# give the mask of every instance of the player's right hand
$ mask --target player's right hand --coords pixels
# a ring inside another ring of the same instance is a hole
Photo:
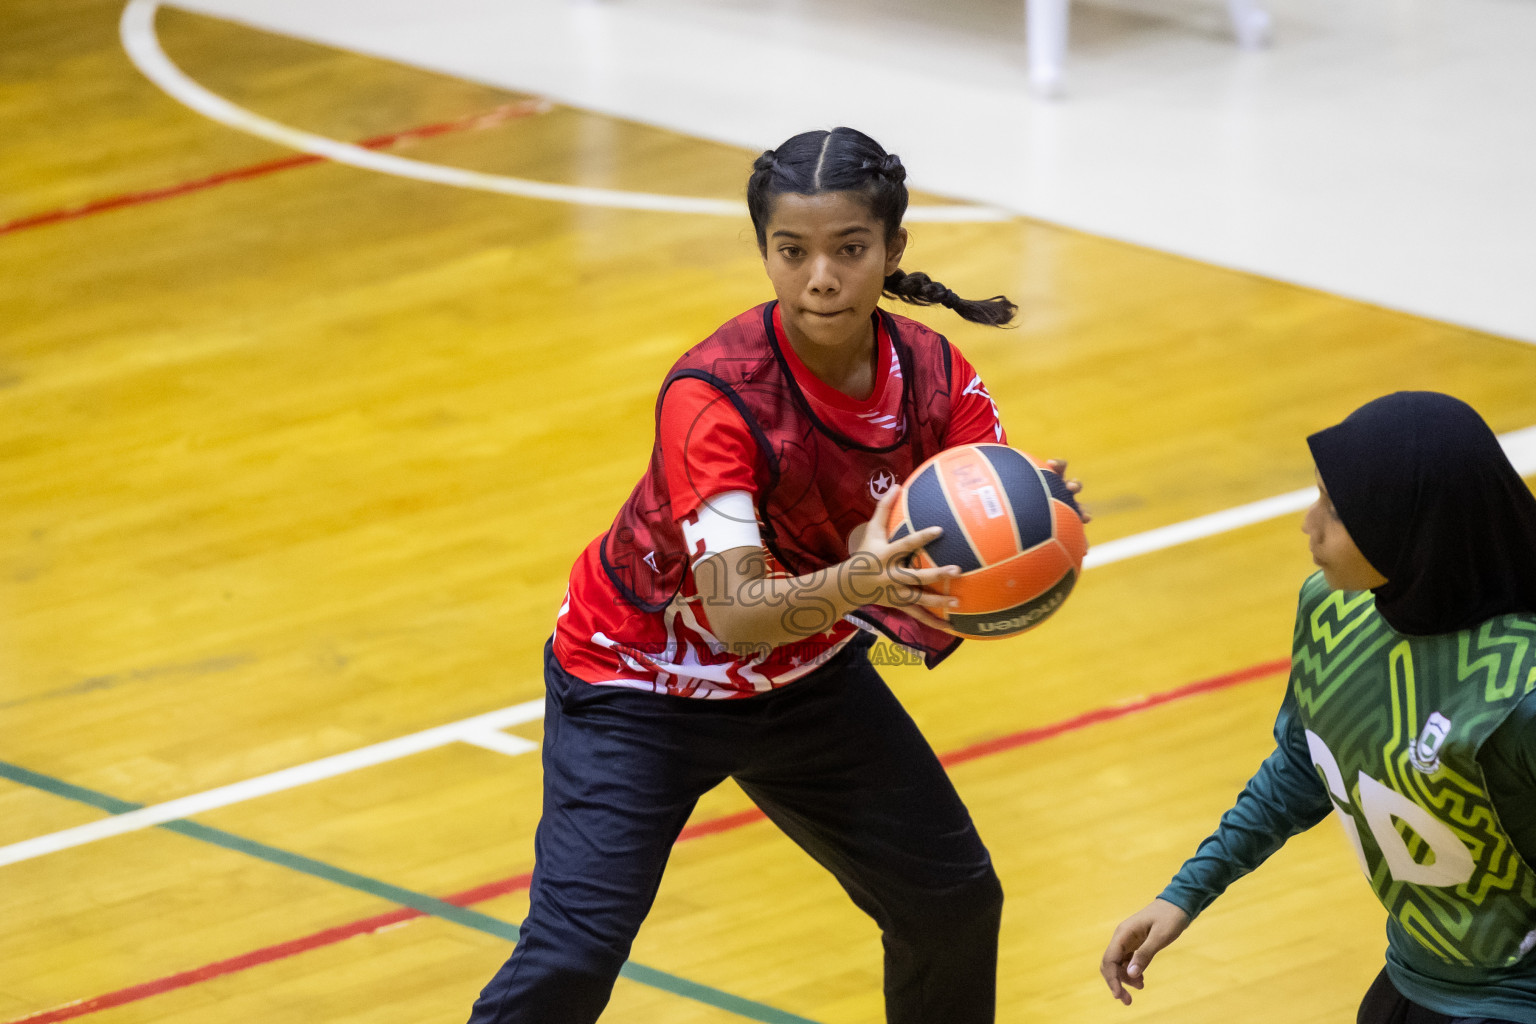
[[[894,542],[886,539],[886,526],[891,508],[902,489],[894,485],[881,497],[870,520],[851,538],[856,545],[850,552],[850,564],[857,570],[859,595],[867,603],[884,605],[904,609],[915,607],[943,609],[955,606],[959,601],[931,587],[961,575],[958,566],[943,566],[925,569],[912,566],[909,561],[919,549],[940,537],[943,531],[937,526],[917,531]]]
[[[1186,912],[1169,902],[1159,898],[1121,923],[1116,929],[1101,962],[1101,972],[1113,996],[1128,1006],[1133,1000],[1126,988],[1143,989],[1144,973],[1156,953],[1177,939],[1189,925],[1190,917]]]

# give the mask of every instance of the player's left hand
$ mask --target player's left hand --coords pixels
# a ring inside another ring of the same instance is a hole
[[[1068,491],[1072,493],[1075,500],[1083,488],[1081,481],[1076,479],[1070,479],[1066,478],[1067,461],[1060,459],[1047,459],[1046,462],[1049,469],[1064,480]],[[1079,502],[1078,508],[1080,517],[1085,524],[1092,520],[1092,514]]]

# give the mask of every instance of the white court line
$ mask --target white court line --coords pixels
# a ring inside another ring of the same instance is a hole
[[[454,742],[466,742],[508,754],[519,754],[538,748],[532,741],[498,732],[502,728],[542,718],[543,699],[534,700],[244,781],[1,847],[0,866],[64,850],[113,836],[127,833],[382,763]],[[1216,535],[1301,510],[1315,500],[1316,489],[1307,488],[1098,545],[1089,554],[1084,567],[1091,568]],[[1536,425],[1500,436],[1500,441],[1521,476],[1536,476],[1536,430]]]
[[[734,217],[745,216],[746,206],[739,201],[583,187],[485,173],[419,161],[364,148],[287,126],[253,113],[213,93],[186,75],[163,51],[155,31],[155,16],[162,0],[129,0],[120,19],[120,36],[127,55],[146,78],[187,107],[221,124],[293,149],[366,170],[450,186],[588,206]],[[1015,214],[993,208],[973,205],[910,207],[904,219],[914,222],[992,222],[1012,220]]]
[[[165,823],[362,769],[458,741],[469,742],[507,753],[522,753],[538,747],[534,742],[496,732],[508,742],[498,748],[487,735],[500,729],[541,719],[545,702],[541,698],[293,767],[20,842],[0,848],[0,865],[10,864]]]
[[[1317,497],[1316,488],[1306,488],[1104,543],[1092,548],[1085,560],[1086,569],[1236,529],[1307,508]],[[1536,426],[1500,435],[1501,444],[1520,476],[1536,475]]]
[[[462,737],[462,741],[489,750],[511,756],[515,756],[538,750],[539,744],[519,736],[502,732],[496,729],[482,729]]]
[[[1110,541],[1093,546],[1084,560],[1085,569],[1107,564],[1225,532],[1305,509],[1315,501],[1318,493],[1316,488],[1307,488]]]

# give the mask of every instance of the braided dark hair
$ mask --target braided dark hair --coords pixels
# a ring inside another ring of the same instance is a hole
[[[899,229],[908,204],[907,173],[898,155],[887,153],[874,139],[852,128],[839,127],[802,133],[757,157],[747,186],[747,203],[760,249],[766,249],[766,232],[774,198],[781,194],[817,195],[832,192],[848,192],[861,196],[889,241]],[[968,300],[922,273],[907,273],[898,269],[884,280],[884,295],[917,305],[943,305],[968,321],[999,326],[1010,323],[1018,307],[1002,294],[983,300]]]

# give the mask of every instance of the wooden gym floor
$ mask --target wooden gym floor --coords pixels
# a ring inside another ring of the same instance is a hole
[[[575,552],[604,527],[645,463],[655,387],[675,354],[769,292],[744,218],[611,210],[442,187],[302,158],[199,117],[149,84],[123,55],[116,0],[13,0],[0,8],[0,859],[0,1022],[457,1022],[504,956],[523,912],[539,797],[540,655]],[[1210,910],[1157,964],[1132,1009],[1110,1001],[1095,969],[1113,924],[1155,895],[1264,757],[1284,678],[1295,590],[1311,568],[1294,514],[1095,568],[1057,619],[1027,638],[967,646],[936,673],[897,665],[888,676],[950,767],[992,849],[1008,894],[1000,970],[1000,1020],[1097,1022],[1344,1021],[1382,960],[1382,916],[1332,823],[1299,838]],[[1536,348],[1036,223],[916,224],[909,265],[969,294],[1010,293],[1025,309],[1019,329],[995,332],[924,312],[984,373],[1017,445],[1071,461],[1086,483],[1096,545],[1308,486],[1305,435],[1393,388],[1438,388],[1466,397],[1502,432],[1536,424]],[[564,183],[737,199],[753,154],[166,9],[156,27],[170,58],[210,91],[282,123],[436,164]],[[728,786],[706,798],[674,861],[605,1022],[879,1021],[879,938],[830,880]]]

